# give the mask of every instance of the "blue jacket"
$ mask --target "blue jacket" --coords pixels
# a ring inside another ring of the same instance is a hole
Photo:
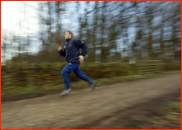
[[[79,40],[70,38],[71,39],[66,39],[67,42],[65,43],[62,50],[60,51],[59,52],[60,55],[64,57],[66,56],[66,59],[68,63],[80,63],[79,60],[78,56],[80,56],[79,48],[83,49],[82,50],[82,51],[81,55],[85,56],[87,53],[87,47],[84,42],[83,42]]]

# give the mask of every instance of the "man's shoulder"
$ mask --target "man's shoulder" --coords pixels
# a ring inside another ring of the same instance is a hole
[[[84,42],[78,39],[71,39],[75,42],[78,42],[84,44]]]
[[[75,39],[71,39],[76,42],[77,42],[81,41],[79,40],[74,38]]]

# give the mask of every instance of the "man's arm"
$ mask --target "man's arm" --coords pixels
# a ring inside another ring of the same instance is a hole
[[[87,53],[87,47],[85,43],[79,40],[76,41],[78,42],[76,42],[78,46],[78,47],[82,49],[82,52],[80,56],[78,57],[80,62],[82,63],[84,61],[84,57]]]
[[[60,45],[57,44],[56,47],[59,52],[60,55],[64,57],[66,56],[65,49],[62,49]]]
[[[81,55],[84,56],[87,54],[87,47],[85,43],[79,40],[77,42],[78,47],[82,49],[82,51]]]
[[[61,49],[61,51],[59,51],[59,54],[64,57],[66,56],[65,49]]]

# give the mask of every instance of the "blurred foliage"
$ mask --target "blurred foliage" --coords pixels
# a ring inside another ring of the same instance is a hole
[[[168,71],[177,70],[181,70],[181,64],[177,63],[179,64],[169,63],[162,63],[161,68],[162,71]]]
[[[45,63],[35,64],[31,63],[29,64],[25,62],[21,63],[17,63],[13,62],[12,63],[5,66],[1,66],[1,89],[4,90],[15,88],[17,89],[20,88],[32,87],[35,88],[43,88],[46,86],[53,86],[57,85],[62,84],[64,83],[62,78],[61,76],[61,72],[64,67],[67,63],[55,63],[49,64],[51,63]],[[153,62],[149,61],[141,61],[146,63],[142,66],[146,68],[141,67],[139,63],[135,64],[124,63],[122,62],[109,63],[103,64],[105,63],[98,63],[92,64],[88,63],[84,63],[80,65],[80,69],[87,75],[91,78],[94,79],[106,78],[110,78],[118,76],[136,75],[145,74],[160,73],[164,71],[181,70],[181,64],[167,63],[158,63],[155,69],[158,71],[154,71],[154,67],[152,70],[151,67]],[[69,74],[70,80],[72,82],[80,81],[73,72]],[[142,73],[143,70],[147,71],[147,73]],[[148,62],[150,64],[145,64]]]

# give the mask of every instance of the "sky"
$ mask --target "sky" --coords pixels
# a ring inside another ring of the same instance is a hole
[[[4,29],[5,31],[3,32],[9,32],[19,36],[26,37],[31,34],[31,36],[36,37],[37,34],[39,30],[39,20],[38,22],[39,16],[39,11],[38,13],[39,6],[39,2],[37,1],[2,1],[1,4],[1,31],[2,33]],[[69,30],[73,31],[74,35],[77,35],[77,31],[79,26],[77,26],[78,24],[77,22],[73,22],[78,16],[76,10],[75,12],[76,6],[75,2],[69,2],[69,4],[67,4],[65,8],[70,11],[68,11],[63,15],[63,19],[62,21],[64,25],[65,26],[63,26],[65,30]],[[29,51],[32,53],[37,53],[39,50],[41,43],[37,40],[36,39],[34,43],[33,41],[31,48],[27,51]],[[25,51],[21,51],[9,49],[8,48],[6,58],[9,59],[11,59],[12,54],[24,53],[23,52]],[[131,43],[131,41],[134,33],[133,32],[134,29],[130,28],[129,27],[130,36],[131,38],[129,39]],[[84,13],[85,8],[84,4],[85,4],[84,0],[81,4],[82,4],[81,8],[82,8],[79,13]],[[70,14],[74,14],[74,17],[70,17]],[[121,42],[121,40],[118,40],[118,42]],[[14,45],[19,43],[13,43]],[[2,49],[1,53],[1,55],[3,51]],[[92,8],[90,5],[90,9]],[[69,5],[71,4],[72,6]],[[73,9],[74,7],[74,11]]]
[[[38,31],[38,23],[37,14],[35,10],[38,8],[38,3],[33,1],[26,1],[22,2],[16,1],[2,1],[1,4],[1,29],[2,35],[7,35],[2,33],[5,32],[7,32],[13,34],[24,37],[27,37],[28,34],[33,33]],[[13,53],[14,54],[22,53],[25,51],[20,51],[11,49],[7,49],[6,55],[6,59],[11,59]],[[39,50],[38,49],[35,42],[34,44],[36,45],[32,45],[31,51],[34,53],[35,53]],[[25,9],[26,5],[27,6],[29,6],[30,7]],[[2,49],[1,54],[2,56],[3,51]],[[23,15],[26,13],[28,15]],[[14,44],[16,44],[15,42]]]
[[[38,22],[39,16],[39,2],[37,1],[15,1],[2,1],[1,4],[1,30],[5,30],[19,35],[20,36],[25,36],[25,38],[28,34],[38,32],[39,30],[39,20]],[[74,17],[70,17],[69,14],[76,12],[73,10],[69,10],[71,9],[69,6],[66,7],[70,12],[65,13],[63,19],[62,19],[64,26],[65,24],[64,29],[68,28],[69,27],[74,29],[72,30],[76,30],[78,28],[74,28],[76,23],[72,23],[73,19],[75,19],[77,15],[75,13]],[[68,3],[71,4],[72,4],[73,8],[75,7],[74,3],[72,2]],[[27,6],[28,8],[25,7]]]
[[[36,37],[38,32],[39,32],[40,27],[39,24],[39,2],[37,1],[2,1],[1,4],[1,29],[2,35],[13,34],[14,34],[17,36],[26,37],[31,35],[32,37]],[[62,21],[64,25],[63,27],[65,27],[62,29],[68,30],[70,30],[66,28],[72,28],[72,30],[77,30],[78,28],[78,24],[74,22],[75,23],[72,22],[77,16],[72,8],[76,6],[73,1],[68,3],[73,5],[71,7],[68,5],[65,7],[70,11],[64,14],[63,17]],[[34,54],[38,52],[40,48],[41,43],[37,40],[34,40],[36,41],[32,43],[31,48],[27,51]],[[6,59],[11,59],[12,55],[17,55],[15,54],[26,52],[24,51],[19,51],[14,48],[12,49],[7,49],[6,52]],[[75,14],[74,17],[70,17],[69,13],[73,13]],[[4,53],[2,49],[1,51],[1,55]],[[73,32],[76,36],[76,32],[73,31]],[[13,43],[15,45],[19,43]]]
[[[33,30],[37,31],[37,28],[36,23],[38,22],[36,18],[37,16],[36,11],[35,11],[38,7],[38,3],[33,1],[27,1],[29,2],[23,1],[25,2],[13,1],[2,1],[1,4],[1,29],[4,29],[18,33],[23,36],[26,36],[28,32],[29,34],[30,29],[27,28],[31,28],[31,30]],[[22,26],[22,30],[17,30],[20,28],[18,27],[21,22]],[[24,10],[24,6],[28,6],[30,7],[25,10]],[[24,17],[24,12],[26,11],[27,16],[26,14]]]

